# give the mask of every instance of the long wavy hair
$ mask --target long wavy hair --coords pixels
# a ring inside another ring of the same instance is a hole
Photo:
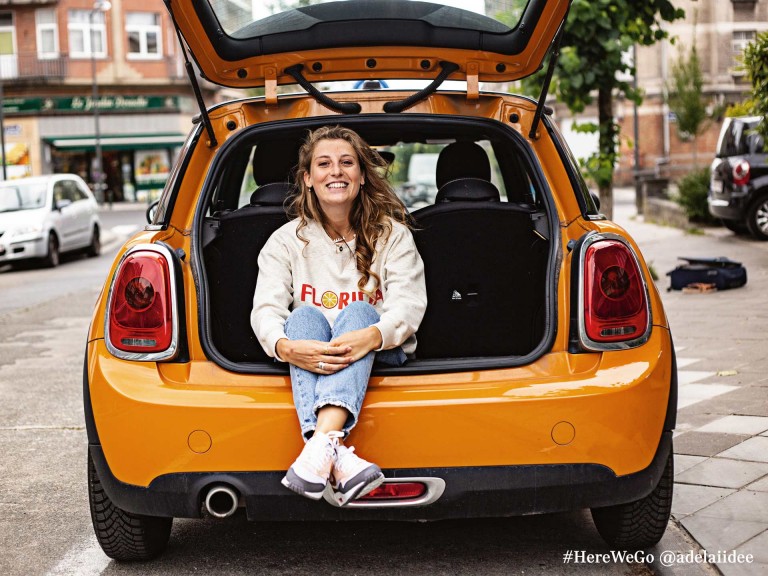
[[[309,133],[300,149],[296,177],[296,193],[289,199],[288,213],[300,220],[296,234],[304,243],[309,241],[299,234],[311,219],[326,227],[330,224],[318,201],[315,191],[304,183],[304,175],[310,173],[312,157],[316,144],[322,140],[343,140],[349,143],[355,151],[365,181],[353,203],[349,217],[350,224],[356,236],[355,258],[357,270],[362,274],[357,284],[360,290],[372,297],[381,282],[381,278],[370,269],[376,256],[376,246],[379,241],[386,241],[392,229],[392,220],[411,227],[411,220],[406,208],[386,179],[387,162],[353,130],[339,126],[324,126]],[[372,277],[375,282],[372,288],[366,287]]]

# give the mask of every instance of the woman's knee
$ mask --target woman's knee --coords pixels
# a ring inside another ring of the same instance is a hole
[[[288,337],[292,339],[308,339],[329,340],[331,332],[330,326],[327,320],[319,310],[313,307],[307,306],[303,306],[293,310],[286,320],[285,327],[285,332]]]
[[[340,312],[334,324],[334,330],[338,327],[348,331],[367,327],[379,321],[380,317],[378,313],[372,305],[363,301],[357,301],[349,304]]]

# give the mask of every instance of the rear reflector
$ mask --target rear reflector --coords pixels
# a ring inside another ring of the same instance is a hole
[[[403,500],[418,498],[422,496],[426,493],[427,489],[426,485],[420,482],[387,482],[378,487],[363,497],[356,499],[360,501]]]

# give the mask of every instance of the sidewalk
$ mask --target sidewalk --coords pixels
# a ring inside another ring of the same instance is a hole
[[[745,236],[737,236],[723,228],[706,229],[703,233],[692,234],[682,230],[645,223],[636,213],[633,189],[618,188],[614,192],[614,220],[628,231],[637,242],[647,263],[655,269],[659,277],[657,284],[668,316],[677,354],[679,381],[678,419],[675,440],[676,468],[673,517],[709,554],[723,554],[712,562],[725,576],[768,574],[768,353],[768,242],[759,242]],[[748,272],[748,285],[738,289],[702,294],[684,294],[680,291],[666,291],[670,280],[665,274],[676,266],[680,257],[724,257],[743,262]],[[731,552],[754,555],[754,563],[738,563],[723,557]]]

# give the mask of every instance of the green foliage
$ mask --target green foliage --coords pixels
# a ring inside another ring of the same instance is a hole
[[[747,45],[743,54],[743,65],[752,86],[752,114],[764,117],[758,126],[757,130],[768,143],[768,125],[764,119],[768,113],[768,32],[762,32],[757,35],[754,41]]]
[[[552,88],[553,92],[575,113],[579,113],[594,101],[594,94],[598,93],[598,106],[600,141],[598,153],[586,162],[589,174],[601,188],[610,188],[619,140],[619,128],[613,116],[613,95],[619,95],[639,103],[643,95],[623,78],[634,74],[633,64],[624,57],[633,45],[651,45],[668,36],[661,26],[663,22],[672,22],[685,16],[685,11],[675,7],[672,0],[574,0],[570,10]],[[541,87],[544,71],[523,82],[523,92],[538,95],[534,86]]]
[[[671,111],[675,113],[677,120],[677,130],[682,140],[695,139],[705,127],[709,117],[706,103],[703,97],[703,76],[695,43],[687,54],[681,50],[677,60],[673,65],[671,70],[672,82],[667,85],[669,106]]]
[[[725,110],[725,117],[734,117],[749,116],[753,114],[754,104],[753,100],[748,99],[741,102],[732,104]]]
[[[690,221],[705,224],[715,223],[715,219],[709,214],[707,203],[707,196],[710,177],[708,168],[704,168],[690,173],[680,180],[678,184],[679,196],[675,199],[684,209]]]

